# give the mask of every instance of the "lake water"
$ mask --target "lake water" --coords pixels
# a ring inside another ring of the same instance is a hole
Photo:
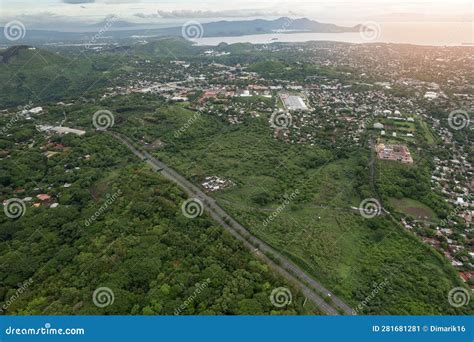
[[[195,42],[199,45],[204,45],[215,46],[222,42],[230,44],[247,42],[255,44],[266,44],[277,41],[282,42],[330,41],[346,42],[351,43],[369,43],[373,42],[394,43],[403,43],[421,45],[448,46],[469,45],[474,46],[474,22],[388,22],[369,25],[367,26],[373,28],[371,32],[363,33],[356,32],[346,33],[280,33],[242,36],[238,37],[211,37],[199,39]],[[358,23],[339,23],[337,24],[348,26],[356,25]]]

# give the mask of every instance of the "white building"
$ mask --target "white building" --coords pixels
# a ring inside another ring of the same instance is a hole
[[[77,136],[82,136],[86,134],[86,131],[71,128],[58,126],[54,127],[55,126],[39,125],[38,124],[37,129],[40,131],[46,132],[50,131],[60,134],[70,134],[68,133],[79,135]]]

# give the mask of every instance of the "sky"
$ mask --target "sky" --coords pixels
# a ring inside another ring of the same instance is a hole
[[[0,0],[0,26],[11,20],[19,20],[33,28],[57,28],[70,24],[91,24],[103,21],[108,16],[115,15],[124,21],[140,24],[150,23],[167,26],[197,19],[204,22],[220,19],[233,20],[245,18],[273,18],[282,16],[299,17],[307,17],[318,21],[334,23],[374,21],[474,21],[473,1],[457,0],[365,0],[358,1],[340,0],[241,0],[237,1],[219,0],[209,1],[189,0],[50,0]]]

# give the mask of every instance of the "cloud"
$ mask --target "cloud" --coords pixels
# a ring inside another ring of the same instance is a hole
[[[106,1],[102,1],[106,4],[136,4],[136,3],[141,1],[137,0],[104,0]]]
[[[166,11],[158,10],[157,13],[148,14],[142,13],[136,13],[135,16],[141,18],[145,19],[156,18],[167,18],[165,19],[174,18],[172,19],[181,18],[223,18],[227,17],[231,18],[246,17],[265,17],[280,16],[289,15],[289,13],[284,13],[275,11],[267,10],[260,10],[245,9],[241,10],[226,10],[214,11],[208,10],[204,11],[200,10],[180,10]]]
[[[137,0],[89,0],[62,0],[62,2],[70,4],[77,4],[96,3],[113,4],[134,4],[141,1]]]
[[[34,14],[22,15],[18,15],[7,20],[13,20],[13,19],[21,21],[28,29],[36,29],[58,31],[68,32],[69,31],[82,31],[92,30],[96,29],[93,25],[97,24],[97,18],[86,18],[61,15],[52,12],[46,11]],[[104,20],[108,17],[104,16]]]
[[[96,1],[94,0],[63,0],[64,3],[73,4],[80,4],[89,3],[93,3]]]
[[[247,9],[243,10],[233,10],[211,11],[182,10],[176,11],[157,11],[158,18],[221,18],[227,18],[250,17],[270,17],[275,16],[288,15],[288,13],[283,13],[275,11],[267,10],[258,10]]]

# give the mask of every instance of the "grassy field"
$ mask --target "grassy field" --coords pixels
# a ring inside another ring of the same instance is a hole
[[[439,256],[388,218],[382,217],[367,220],[350,207],[358,207],[361,200],[370,196],[367,163],[368,151],[353,149],[348,158],[337,159],[332,151],[304,145],[291,145],[274,139],[266,118],[246,118],[243,124],[230,126],[217,118],[205,115],[198,121],[189,126],[180,137],[173,134],[191,119],[194,113],[181,108],[161,108],[154,114],[157,124],[146,122],[136,130],[136,118],[127,118],[132,125],[125,124],[121,130],[131,136],[141,137],[145,134],[165,141],[166,147],[155,151],[155,155],[198,184],[207,176],[217,176],[232,180],[236,185],[214,195],[220,204],[255,234],[292,259],[350,304],[356,306],[370,295],[374,285],[388,279],[390,285],[364,308],[363,312],[371,314],[422,314],[457,313],[445,300],[450,289],[460,283],[455,271]],[[278,214],[272,215],[278,207]]]
[[[436,213],[432,209],[420,202],[409,198],[395,199],[397,198],[390,198],[388,203],[398,211],[414,218],[415,219],[420,220],[437,221],[438,219]]]
[[[432,132],[431,131],[427,124],[424,120],[419,120],[419,123],[422,128],[423,132],[422,132],[428,144],[431,145],[435,143],[435,139]]]
[[[384,125],[394,126],[395,127],[397,131],[401,131],[407,133],[412,133],[416,131],[416,128],[414,123],[404,121],[400,121],[388,119],[383,119],[381,120]]]

